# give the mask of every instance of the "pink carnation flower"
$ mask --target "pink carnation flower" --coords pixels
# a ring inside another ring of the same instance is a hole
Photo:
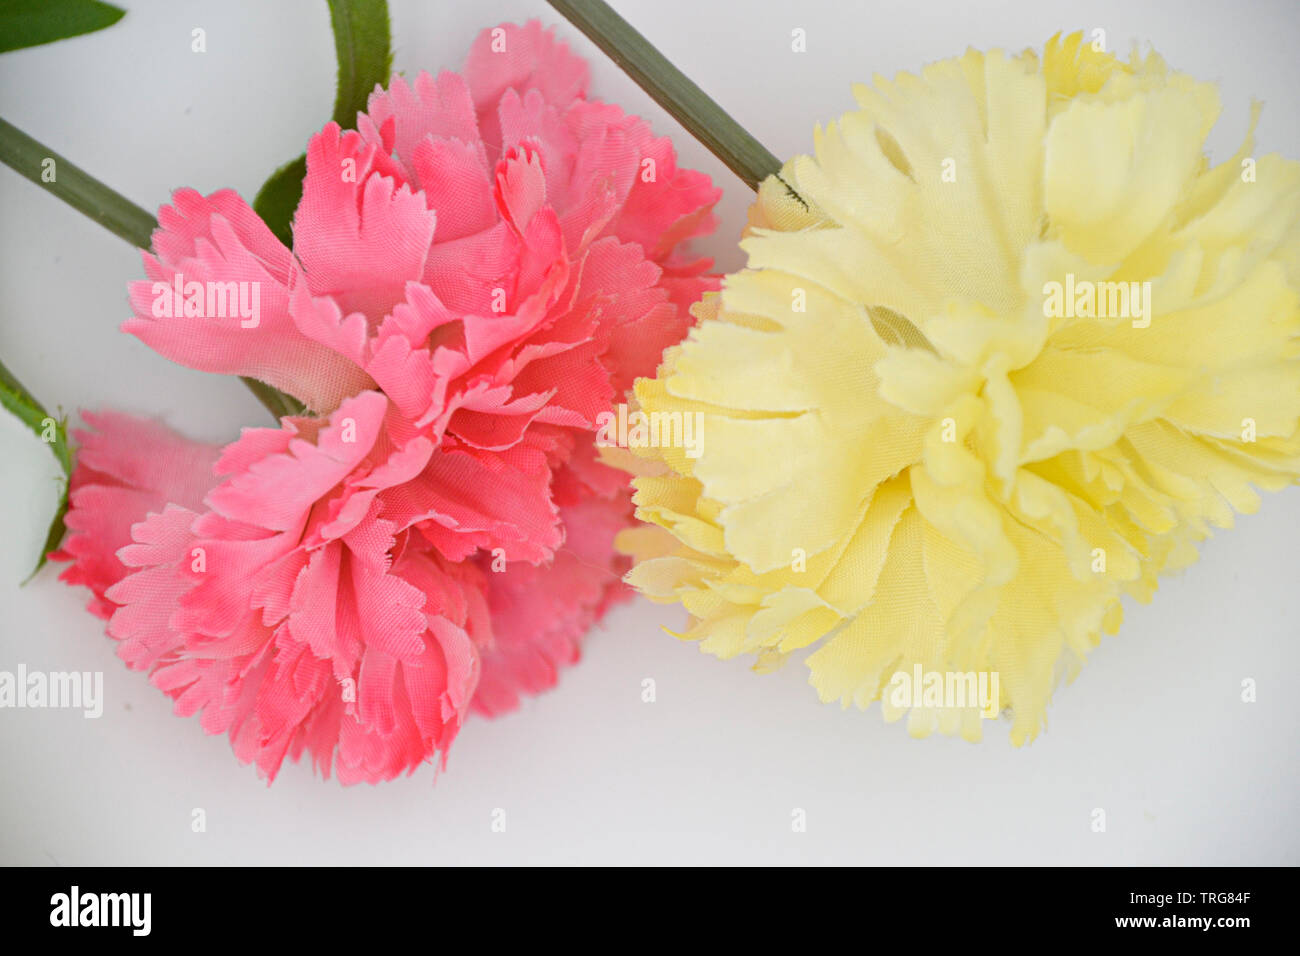
[[[504,50],[486,30],[472,47],[463,74],[422,75],[373,94],[353,133],[331,124],[313,139],[290,251],[235,193],[179,191],[161,211],[144,280],[130,286],[134,316],[122,326],[168,358],[197,369],[257,378],[299,398],[313,414],[250,430],[223,450],[191,443],[157,424],[110,413],[88,416],[71,499],[64,580],[89,586],[122,655],[213,733],[229,733],[237,755],[273,779],[283,760],[309,750],[316,767],[347,782],[387,780],[445,751],[470,708],[493,715],[554,684],[559,668],[576,660],[582,635],[623,592],[612,536],[632,522],[626,477],[595,460],[595,421],[687,331],[689,303],[715,284],[706,261],[682,257],[683,242],[710,229],[717,191],[701,173],[677,169],[672,144],[614,106],[585,100],[586,66],[536,23],[504,27]]]
[[[308,751],[327,776],[333,763],[342,782],[382,780],[411,769],[450,744],[467,709],[480,673],[475,642],[491,644],[482,572],[473,564],[450,562],[412,538],[420,535],[385,498],[424,467],[434,452],[427,438],[393,446],[382,427],[389,404],[373,390],[345,400],[331,419],[285,419],[281,428],[249,429],[223,450],[192,443],[153,423],[114,414],[85,416],[96,431],[78,433],[81,449],[66,552],[76,562],[66,576],[96,588],[99,605],[111,610],[108,628],[128,666],[151,671],[153,683],[173,697],[182,716],[201,712],[205,731],[229,734],[237,756],[273,778],[285,757]],[[142,519],[121,534],[126,514]]]

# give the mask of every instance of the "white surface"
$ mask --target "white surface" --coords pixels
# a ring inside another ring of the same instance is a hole
[[[771,677],[754,676],[741,662],[718,662],[658,631],[682,624],[682,612],[639,601],[617,610],[558,688],[501,721],[472,720],[455,743],[447,772],[346,789],[290,764],[270,790],[192,719],[173,718],[168,700],[118,661],[99,621],[83,611],[85,594],[58,583],[51,569],[20,590],[53,504],[55,466],[44,447],[0,415],[0,669],[103,670],[107,705],[99,721],[72,711],[0,710],[0,863],[816,863],[1300,863],[1294,812],[1300,795],[1297,602],[1300,490],[1267,497],[1261,513],[1209,543],[1198,566],[1165,584],[1152,606],[1131,606],[1119,638],[1107,638],[1075,685],[1058,690],[1048,732],[1028,749],[1012,749],[1000,724],[977,746],[939,737],[917,742],[878,715],[818,705],[799,664]],[[1221,83],[1226,113],[1210,144],[1221,159],[1240,142],[1252,94],[1267,102],[1258,133],[1261,150],[1300,156],[1300,88],[1294,44],[1300,8],[1295,2],[1203,3],[1053,2],[707,3],[696,0],[616,0],[616,7],[779,156],[810,147],[812,126],[851,107],[850,83],[979,47],[1038,45],[1057,29],[1105,27],[1111,49],[1148,39],[1176,66]],[[143,205],[155,209],[175,186],[235,187],[250,198],[272,169],[298,153],[331,112],[334,64],[326,10],[322,2],[117,2],[131,12],[109,31],[0,57],[0,114]],[[9,170],[0,169],[0,356],[46,403],[155,412],[198,439],[224,440],[265,414],[238,383],[170,365],[115,328],[126,315],[125,282],[142,275],[136,252]],[[397,69],[456,67],[476,30],[506,19],[562,22],[541,0],[462,3],[398,0],[392,4]],[[741,262],[733,243],[752,195],[569,26],[559,29],[593,64],[593,93],[641,113],[675,138],[684,161],[708,171],[725,188],[719,233],[703,246],[728,270]],[[190,53],[190,30],[206,28],[208,53]],[[1240,681],[1258,680],[1258,703],[1240,702]],[[790,52],[793,28],[807,29],[808,53]],[[657,680],[658,702],[640,702],[643,678]],[[1090,832],[1094,807],[1106,809],[1107,833]],[[792,809],[807,810],[807,833],[791,832]],[[493,809],[507,810],[507,832],[490,832]],[[191,810],[206,810],[207,832],[191,832]]]

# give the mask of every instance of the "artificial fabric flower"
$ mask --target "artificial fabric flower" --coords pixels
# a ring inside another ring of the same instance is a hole
[[[79,465],[74,474],[66,557],[76,560],[64,578],[93,586],[127,666],[150,671],[153,683],[174,698],[179,715],[199,713],[206,732],[228,733],[237,756],[273,780],[283,760],[307,750],[325,776],[333,767],[342,783],[388,779],[447,749],[466,713],[479,676],[479,648],[491,642],[481,569],[472,563],[448,561],[435,548],[422,547],[399,503],[413,500],[406,487],[434,455],[432,445],[421,437],[398,449],[382,428],[388,402],[375,391],[344,400],[331,421],[285,418],[280,428],[248,429],[225,450],[188,441],[155,423],[115,413],[83,416],[95,430],[79,432]]]
[[[673,447],[642,447],[636,513],[655,527],[624,534],[623,545],[639,559],[628,579],[654,600],[683,603],[693,620],[685,635],[720,658],[753,653],[764,670],[809,647],[810,681],[823,701],[881,705],[887,720],[909,713],[910,732],[981,736],[980,708],[892,696],[897,673],[996,673],[1015,744],[1036,737],[1053,689],[1121,619],[1121,595],[1149,600],[1161,573],[1194,560],[1196,542],[1260,504],[1255,489],[1279,490],[1300,475],[1300,163],[1251,153],[1253,126],[1238,154],[1212,169],[1201,148],[1220,110],[1215,88],[1169,69],[1155,53],[1125,62],[1074,37],[1049,41],[1042,55],[973,52],[854,91],[860,108],[815,134],[815,156],[797,156],[763,184],[743,244],[749,264],[698,308],[699,325],[636,392],[643,414],[703,413],[703,442],[698,458]]]
[[[626,475],[596,460],[596,420],[687,329],[689,304],[717,283],[705,274],[709,261],[683,257],[683,242],[711,228],[716,191],[704,174],[676,168],[672,144],[614,106],[585,99],[587,66],[534,22],[482,32],[461,74],[421,75],[374,91],[354,133],[331,124],[311,140],[290,251],[236,193],[180,190],[161,211],[144,280],[131,284],[134,317],[122,326],[168,358],[204,371],[252,376],[301,400],[309,414],[283,418],[279,428],[248,429],[224,450],[193,444],[154,423],[114,414],[91,415],[70,500],[65,580],[89,586],[122,655],[213,733],[229,733],[237,755],[273,780],[284,759],[308,751],[318,769],[345,782],[386,780],[446,751],[468,710],[497,714],[555,683],[559,668],[576,660],[582,635],[619,596],[628,562],[612,547],[616,532],[634,522]]]

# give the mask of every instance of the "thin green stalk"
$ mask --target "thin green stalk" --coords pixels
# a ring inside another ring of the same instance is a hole
[[[142,249],[150,249],[152,233],[157,227],[156,219],[151,214],[8,122],[0,118],[0,161],[103,226],[115,235]],[[273,415],[300,414],[303,408],[297,400],[261,382],[245,378],[244,383]]]
[[[158,226],[153,216],[61,156],[0,117],[0,161],[102,225],[115,235],[141,248],[150,248],[152,231]]]
[[[591,40],[688,131],[755,191],[766,176],[780,172],[781,162],[602,0],[547,0],[553,7]]]
[[[68,509],[68,482],[73,470],[73,459],[66,432],[66,423],[61,415],[57,418],[49,414],[43,404],[0,362],[0,405],[10,412],[34,434],[49,445],[63,472],[59,506],[49,527],[39,560],[33,570],[23,582],[29,581],[45,565],[47,555],[59,546],[65,530],[64,517]]]

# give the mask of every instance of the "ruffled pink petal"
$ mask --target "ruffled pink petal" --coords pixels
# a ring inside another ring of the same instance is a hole
[[[412,174],[419,183],[427,206],[438,213],[439,223],[434,242],[443,243],[488,230],[497,224],[498,218],[492,194],[490,168],[486,163],[485,152],[479,143],[470,144],[454,140],[438,140],[426,139],[416,144],[411,157]]]
[[[502,96],[496,111],[501,130],[501,146],[498,155],[505,156],[526,143],[543,155],[548,201],[557,210],[568,210],[572,204],[570,182],[582,142],[564,119],[571,105],[556,106],[535,90],[524,92],[509,88]],[[607,174],[618,175],[618,169],[612,166],[606,169]]]
[[[434,245],[428,256],[422,280],[448,308],[460,313],[491,316],[500,297],[514,289],[522,243],[508,223],[500,222],[488,230]]]
[[[549,493],[551,472],[543,452],[520,445],[502,452],[487,452],[467,447],[449,449],[434,457],[419,478],[384,495],[386,512],[400,527],[414,522],[449,560],[460,560],[477,549],[500,549],[507,559],[535,563],[548,560],[562,541],[562,529]]]
[[[385,397],[377,392],[364,392],[345,401],[332,415],[327,426],[319,431],[314,442],[295,437],[289,442],[286,451],[264,457],[210,492],[205,502],[212,510],[226,518],[274,531],[285,531],[298,527],[314,504],[349,474],[368,454],[380,436],[387,405]],[[222,458],[222,465],[234,464],[235,456],[228,454]]]
[[[397,154],[414,186],[427,191],[430,184],[420,177],[421,164],[416,162],[417,148],[429,140],[456,141],[470,147],[480,169],[486,171],[488,161],[479,136],[474,104],[465,80],[456,74],[444,71],[436,79],[426,72],[419,73],[411,87],[400,75],[394,74],[387,90],[377,89],[369,95],[365,121],[358,126],[365,140],[380,146],[384,155]],[[382,131],[389,123],[393,132],[391,139],[382,136]]]
[[[288,284],[291,256],[241,198],[227,190],[205,198],[192,190],[177,190],[172,204],[159,211],[160,228],[154,234],[155,255],[142,253],[147,279],[130,283],[129,290],[134,316],[121,326],[167,358],[197,370],[253,377],[299,398],[311,408],[327,410],[364,383],[364,374],[352,363],[301,333],[288,313]]]
[[[131,526],[170,504],[195,510],[216,480],[212,471],[220,450],[214,446],[192,442],[158,422],[111,411],[82,413],[88,428],[73,431],[79,447],[70,484],[69,509],[64,521],[69,531],[60,549],[50,555],[53,560],[71,562],[59,577],[67,584],[88,586],[93,593],[87,609],[106,620],[117,606],[105,598],[105,592],[128,572],[117,556],[117,550],[131,542]]]
[[[672,143],[667,137],[652,138],[648,125],[637,120],[639,151],[638,173],[611,227],[611,233],[626,243],[635,243],[644,249],[646,257],[661,264],[666,264],[678,246],[693,238],[709,234],[717,224],[712,209],[722,194],[707,175],[694,170],[678,169]]]
[[[572,53],[564,42],[556,39],[552,29],[544,28],[539,21],[533,20],[523,25],[504,24],[482,31],[471,46],[462,72],[470,91],[478,116],[480,134],[486,143],[502,143],[495,107],[506,91],[512,88],[521,95],[536,89],[549,104],[563,106],[586,95],[589,71],[586,63]]]
[[[151,514],[132,528],[132,543],[119,550],[123,565],[135,570],[119,579],[105,593],[115,608],[108,627],[109,635],[119,641],[118,653],[132,668],[145,669],[173,653],[181,645],[181,636],[170,624],[178,601],[193,584],[176,569],[191,559],[192,525],[196,514],[180,506],[169,506],[159,513]]]
[[[303,197],[294,218],[294,252],[307,274],[310,290],[313,296],[332,296],[343,313],[361,312],[377,323],[403,296],[406,282],[422,276],[438,215],[427,207],[423,197],[383,164],[384,154],[354,131],[343,133],[333,122],[309,141]]]
[[[504,571],[488,575],[494,643],[483,655],[481,679],[473,703],[475,711],[493,717],[517,708],[522,695],[539,693],[555,685],[561,668],[577,662],[582,638],[613,603],[629,596],[620,578],[627,568],[613,550],[614,535],[632,522],[632,510],[627,495],[609,499],[591,497],[561,512],[570,537],[549,566],[507,565]]]

